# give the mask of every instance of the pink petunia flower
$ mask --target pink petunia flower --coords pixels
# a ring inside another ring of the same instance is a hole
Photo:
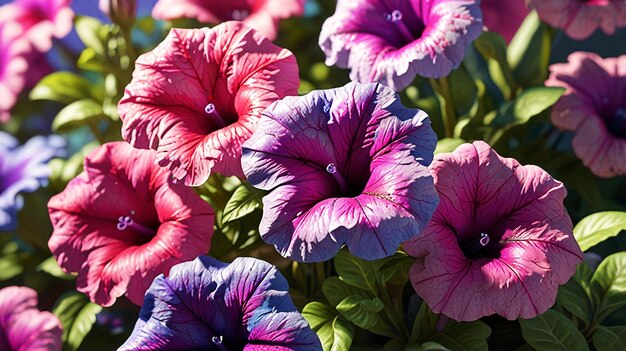
[[[576,52],[569,55],[567,63],[554,64],[550,66],[550,78],[545,82],[545,86],[564,87],[566,91],[559,101],[553,106],[551,118],[553,124],[561,129],[575,132],[572,144],[575,153],[594,174],[601,177],[611,177],[619,175],[626,175],[626,55],[615,58],[602,58],[594,53]]]
[[[25,83],[25,76],[28,65],[26,60],[23,56],[28,48],[27,43],[19,38],[19,29],[15,23],[0,21],[0,97],[0,122],[7,122],[10,118],[10,111],[17,101],[18,96],[24,87]]]
[[[122,133],[124,138],[136,148],[156,148],[158,164],[172,170],[173,177],[189,186],[196,186],[205,182],[213,170],[228,175],[244,176],[240,165],[241,154],[241,144],[251,136],[263,110],[273,102],[289,95],[296,95],[299,84],[298,68],[294,55],[287,50],[279,48],[257,32],[239,22],[228,22],[210,29],[173,29],[165,40],[154,50],[138,58],[132,80],[119,104],[119,113],[123,123]]]
[[[159,0],[154,7],[152,14],[155,19],[170,20],[184,18],[193,18],[206,23],[219,23],[232,20],[241,21],[248,26],[258,31],[271,40],[276,40],[279,20],[295,16],[301,16],[304,11],[305,0],[235,0],[225,1],[203,0]]]
[[[0,290],[0,350],[7,351],[34,351],[39,350],[60,351],[62,347],[62,327],[58,318],[50,312],[40,311],[37,307],[37,291],[27,287],[10,286]]]
[[[442,313],[458,321],[471,321],[496,313],[510,320],[536,317],[554,304],[558,286],[567,282],[574,273],[576,265],[584,258],[573,236],[572,223],[563,205],[566,189],[542,169],[533,165],[522,166],[515,159],[501,157],[484,142],[477,142],[461,145],[452,153],[436,155],[430,167],[441,201],[432,219],[422,235],[404,243],[405,250],[417,259],[410,271],[413,287],[434,312]]]
[[[52,37],[61,38],[67,35],[72,30],[74,13],[69,6],[71,0],[15,0],[11,3],[0,7],[0,22],[4,22],[13,21],[19,25],[23,37],[38,51],[45,52],[49,50],[52,46]]]
[[[326,20],[320,33],[319,44],[326,55],[326,64],[350,69],[350,79],[363,83],[378,82],[386,85],[397,91],[402,90],[412,82],[416,75],[431,78],[438,78],[448,75],[451,70],[459,66],[464,56],[467,44],[477,38],[482,32],[482,14],[477,0],[424,0],[398,1],[376,0],[338,0],[335,14]]]
[[[168,171],[154,164],[155,151],[134,149],[124,142],[107,143],[94,151],[85,158],[84,172],[70,182],[63,192],[51,198],[48,207],[54,231],[48,243],[61,268],[66,272],[77,272],[77,290],[88,295],[93,302],[106,306],[112,305],[118,297],[124,294],[134,303],[141,305],[145,292],[155,277],[162,273],[167,274],[172,266],[178,263],[191,260],[209,250],[213,229],[214,210],[190,188],[172,182]]]
[[[616,28],[626,26],[626,2],[621,0],[530,0],[531,5],[535,8],[541,20],[553,26],[561,29],[570,37],[577,40],[581,40],[590,36],[596,29],[601,28],[603,32],[609,35],[613,34]]]
[[[525,0],[481,0],[480,6],[483,13],[483,21],[487,31],[499,33],[505,40],[509,44],[516,33],[529,12],[529,9]]]

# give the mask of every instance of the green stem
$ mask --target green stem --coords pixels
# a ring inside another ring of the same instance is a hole
[[[430,79],[430,82],[438,97],[441,107],[442,122],[443,122],[445,137],[449,138],[454,137],[454,130],[457,120],[456,114],[454,108],[448,77],[442,77],[437,79]]]

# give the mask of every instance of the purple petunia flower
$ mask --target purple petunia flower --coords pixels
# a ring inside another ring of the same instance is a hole
[[[398,91],[409,85],[417,75],[432,78],[444,77],[454,68],[458,67],[464,56],[466,45],[482,33],[482,14],[477,0],[338,0],[335,14],[326,20],[323,25],[319,40],[319,45],[326,55],[326,64],[351,69],[350,76],[353,81],[366,82],[380,82]]]
[[[355,256],[373,260],[394,254],[400,243],[418,234],[429,221],[438,203],[438,197],[427,167],[432,160],[436,139],[427,115],[421,110],[405,108],[391,89],[378,84],[350,83],[344,87],[330,90],[314,91],[302,97],[287,97],[269,106],[262,115],[258,129],[243,146],[242,166],[249,182],[254,186],[271,192],[263,198],[264,209],[259,231],[264,240],[274,245],[282,255],[300,261],[322,261],[333,257],[344,243]]]
[[[530,165],[522,166],[514,159],[500,157],[486,142],[478,141],[471,144],[463,144],[452,153],[438,154],[430,167],[441,201],[431,221],[421,236],[404,244],[407,253],[417,258],[409,274],[414,288],[434,312],[442,313],[458,321],[470,321],[496,313],[510,320],[521,318],[532,318],[544,312],[554,304],[558,286],[568,281],[584,256],[573,236],[572,223],[563,204],[566,193],[564,186],[539,167]]]
[[[250,351],[273,350],[314,351],[321,350],[321,345],[317,336],[297,310],[289,297],[287,281],[273,265],[254,258],[237,258],[230,265],[206,256],[200,256],[196,260],[179,264],[173,267],[168,277],[161,275],[156,278],[147,292],[139,318],[130,337],[118,350],[155,350],[159,349],[178,350],[241,350]]]
[[[40,136],[34,137],[22,146],[18,146],[18,141],[7,133],[0,132],[0,231],[8,231],[16,228],[16,212],[22,208],[22,201],[18,194],[22,192],[33,192],[48,180],[49,170],[47,163],[51,158],[61,156],[65,143],[64,139],[54,135],[46,137]]]

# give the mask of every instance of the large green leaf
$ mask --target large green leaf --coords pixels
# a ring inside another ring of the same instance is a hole
[[[55,118],[52,124],[52,130],[59,132],[65,132],[108,117],[104,113],[101,104],[91,99],[84,99],[71,103],[60,111]]]
[[[102,99],[101,93],[94,89],[92,83],[84,77],[70,72],[55,72],[43,78],[32,90],[29,96],[31,100],[49,100],[58,102],[68,104],[81,100],[90,98],[97,99]]]
[[[96,316],[102,309],[102,307],[89,301],[83,294],[72,292],[62,296],[57,303],[52,312],[59,318],[63,326],[63,336],[64,350],[72,351],[77,350],[85,337],[88,334],[96,320]]]
[[[317,334],[320,339],[324,351],[340,351],[349,350],[353,339],[353,334],[355,329],[354,325],[349,322],[337,314],[335,310],[325,304],[318,302],[311,302],[305,306],[302,313],[303,317],[307,320],[311,327]]]
[[[388,283],[395,284],[404,284],[408,281],[410,268],[412,267],[414,260],[405,253],[399,252],[392,256],[384,259],[384,263],[379,268],[377,275],[379,282],[383,285]]]
[[[68,280],[74,280],[76,276],[65,273],[59,266],[54,256],[52,256],[47,259],[41,262],[37,267],[37,269],[45,272],[53,276],[58,278]]]
[[[75,28],[78,35],[81,40],[86,47],[91,49],[99,55],[104,55],[106,51],[105,41],[102,34],[106,29],[100,21],[92,17],[78,16],[75,21]]]
[[[515,79],[518,83],[524,87],[542,85],[548,75],[548,69],[551,51],[551,40],[550,31],[547,25],[542,22],[535,11],[531,11],[518,30],[508,47],[507,54],[507,58]]]
[[[573,277],[565,284],[559,287],[558,294],[555,303],[571,313],[583,322],[585,327],[590,325],[591,319],[593,314],[592,305],[587,292],[575,278]]]
[[[261,200],[264,195],[264,191],[254,188],[246,182],[237,188],[226,205],[223,212],[222,219],[223,224],[239,219],[251,213],[255,210],[261,207]]]
[[[347,297],[351,295],[360,295],[366,298],[373,298],[376,296],[370,291],[362,288],[358,288],[345,282],[337,277],[329,277],[323,282],[322,289],[324,295],[334,308],[343,300]]]
[[[437,142],[437,145],[434,154],[447,153],[453,152],[456,148],[466,142],[464,139],[458,138],[443,138]]]
[[[582,219],[574,228],[574,235],[582,250],[585,251],[592,247],[609,238],[618,235],[622,230],[626,230],[626,212],[614,211],[607,211],[592,214]]]
[[[525,90],[514,100],[502,106],[492,121],[488,121],[494,126],[501,127],[509,125],[517,125],[526,123],[533,117],[538,115],[552,106],[561,97],[565,90],[559,87],[533,87]]]
[[[607,351],[626,350],[626,326],[615,326],[609,327],[599,326],[595,331],[593,335],[593,343],[598,351]]]
[[[589,348],[584,337],[570,320],[560,313],[553,310],[549,310],[543,314],[532,319],[520,319],[519,321],[524,339],[536,350],[547,351],[588,351]]]
[[[352,295],[347,297],[338,304],[336,308],[344,317],[359,327],[366,329],[371,329],[377,324],[380,318],[377,313],[383,310],[384,305],[381,300],[377,298],[369,299],[359,295]]]
[[[611,314],[621,308],[626,306],[626,252],[619,252],[605,258],[599,266],[592,277],[591,284],[592,297],[595,303],[596,309],[594,320],[596,323],[600,323]]]
[[[479,38],[473,42],[474,46],[481,55],[486,61],[490,76],[495,84],[506,98],[509,99],[517,88],[511,69],[507,60],[507,49],[506,44],[501,35],[493,32],[484,32]]]
[[[334,262],[335,268],[341,279],[351,285],[368,290],[376,294],[378,290],[376,278],[376,272],[382,262],[374,261],[366,261],[356,257],[344,250],[340,250],[334,258]]]

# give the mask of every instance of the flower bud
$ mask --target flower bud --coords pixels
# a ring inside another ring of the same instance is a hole
[[[100,0],[99,5],[100,10],[111,18],[112,21],[122,26],[128,26],[132,25],[135,20],[137,8],[137,0]]]

